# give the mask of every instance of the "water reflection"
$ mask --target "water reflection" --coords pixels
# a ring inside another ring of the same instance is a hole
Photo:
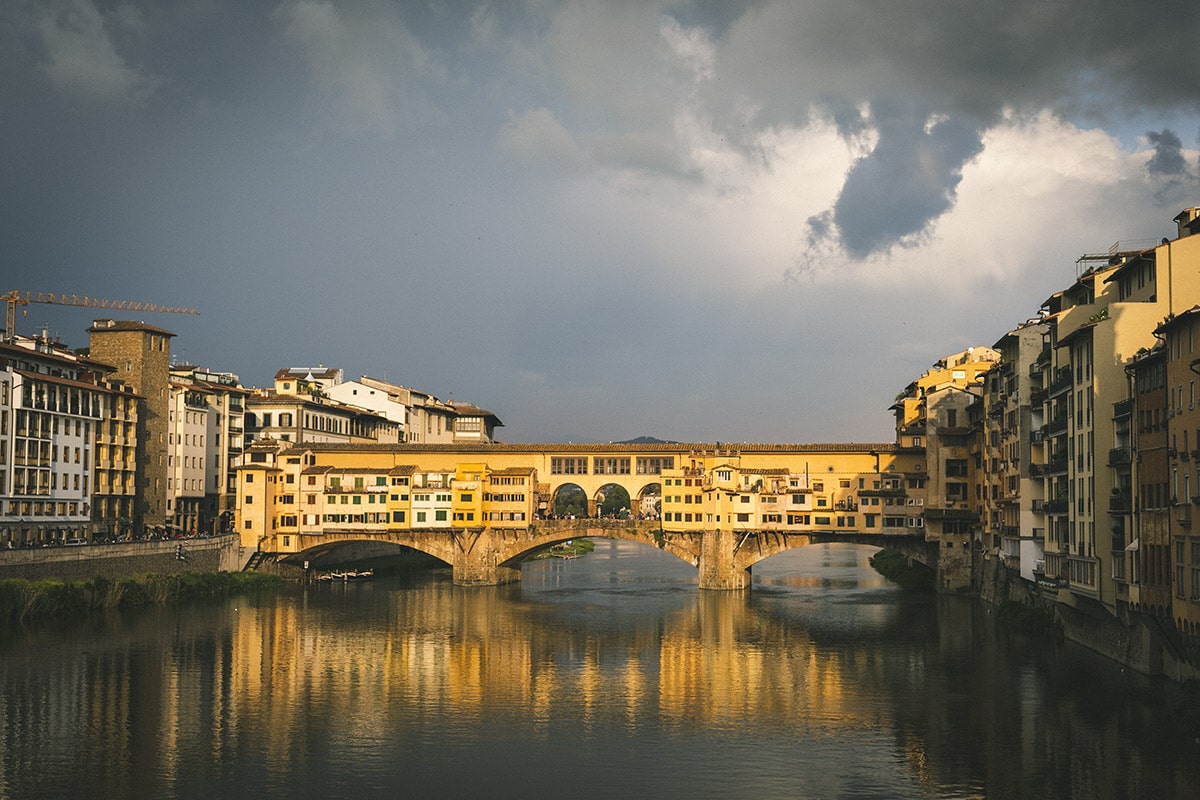
[[[445,577],[314,587],[284,597],[110,616],[55,630],[7,633],[0,646],[0,798],[131,797],[527,796],[549,794],[719,797],[750,792],[760,797],[1192,797],[1200,795],[1195,749],[1170,737],[1161,709],[1133,702],[1127,677],[1074,651],[1050,653],[1008,640],[985,610],[959,599],[909,597],[866,567],[868,551],[830,545],[775,557],[759,566],[751,593],[698,592],[693,568],[636,544],[601,541],[592,557],[527,564],[521,585],[480,589],[455,588]]]

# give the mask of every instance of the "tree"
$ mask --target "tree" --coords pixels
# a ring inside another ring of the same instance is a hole
[[[627,513],[631,510],[630,496],[626,489],[618,485],[614,485],[608,489],[599,504],[599,514],[606,516],[618,516],[623,511]]]
[[[555,514],[561,517],[570,516],[585,516],[587,508],[587,496],[581,487],[571,485],[562,487],[555,496]]]

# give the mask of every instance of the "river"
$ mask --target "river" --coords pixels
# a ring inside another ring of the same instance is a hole
[[[578,559],[528,562],[520,584],[483,588],[454,587],[446,574],[307,587],[265,597],[118,613],[0,633],[0,800],[51,798],[356,798],[730,798],[1200,798],[1200,745],[1180,738],[1168,713],[1173,687],[1155,684],[1075,647],[1036,645],[1000,629],[987,609],[968,599],[908,594],[883,580],[867,565],[868,549],[832,543],[784,553],[758,565],[750,593],[699,592],[694,569],[645,545],[597,539],[595,552]]]

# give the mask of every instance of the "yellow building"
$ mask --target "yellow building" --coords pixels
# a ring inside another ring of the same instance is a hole
[[[997,366],[1000,354],[988,347],[972,347],[939,360],[926,372],[907,386],[891,407],[895,415],[897,442],[901,451],[923,455],[920,472],[909,477],[909,500],[920,507],[920,513],[909,523],[924,529],[926,541],[938,541],[940,549],[938,572],[942,590],[953,590],[970,584],[972,563],[972,541],[979,526],[984,504],[979,492],[981,461],[979,431],[972,423],[978,418],[985,377]]]

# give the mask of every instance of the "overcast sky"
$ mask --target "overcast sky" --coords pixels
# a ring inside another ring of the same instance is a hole
[[[975,344],[990,345],[1074,279],[1078,255],[1174,234],[1173,215],[1200,202],[1200,24],[1190,2],[883,0],[628,2],[303,2],[18,0],[0,4],[0,290],[48,291],[194,307],[203,315],[125,314],[173,330],[175,356],[265,386],[278,368],[323,364],[396,382],[495,411],[507,441],[610,441],[646,435],[681,441],[814,442],[891,440],[893,395],[941,356]],[[84,345],[94,310],[31,304],[17,331],[49,330],[74,346]]]

